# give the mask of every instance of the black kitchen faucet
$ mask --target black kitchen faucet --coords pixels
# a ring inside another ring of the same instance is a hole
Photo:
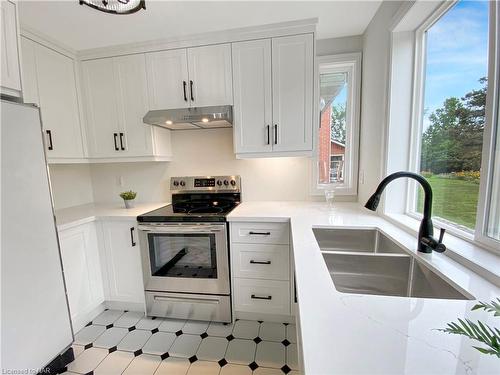
[[[373,211],[377,209],[382,193],[386,186],[393,180],[404,177],[413,179],[419,182],[424,191],[424,208],[423,217],[420,226],[418,236],[418,252],[431,253],[432,251],[443,252],[446,250],[446,246],[442,242],[445,231],[442,227],[440,231],[440,236],[438,241],[433,236],[433,224],[431,219],[432,203],[432,189],[428,181],[422,176],[418,174],[410,172],[401,171],[389,175],[382,180],[378,186],[375,192],[369,199],[365,205],[365,207]]]

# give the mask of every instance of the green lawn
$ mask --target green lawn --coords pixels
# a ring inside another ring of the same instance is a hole
[[[479,184],[472,182],[463,180],[442,178],[438,176],[432,176],[427,179],[431,185],[433,190],[433,200],[432,213],[434,217],[440,217],[445,219],[465,226],[472,229],[475,227],[477,203],[479,188]],[[423,190],[419,189],[418,199],[417,203],[418,211],[422,213],[423,203]]]

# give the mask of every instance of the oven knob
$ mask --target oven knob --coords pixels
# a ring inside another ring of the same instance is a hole
[[[217,185],[220,186],[222,185],[222,181],[221,180],[217,180]]]
[[[235,180],[231,180],[230,182],[232,186],[235,186],[236,185],[236,181]]]
[[[178,181],[174,181],[173,184],[174,186],[178,186],[179,184],[179,182]]]
[[[224,180],[224,185],[226,186],[230,185],[229,184],[228,180]]]
[[[184,187],[185,186],[185,182],[184,181],[180,181],[180,185]]]

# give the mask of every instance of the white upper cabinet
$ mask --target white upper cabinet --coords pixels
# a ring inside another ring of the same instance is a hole
[[[302,155],[312,151],[313,89],[313,63],[314,59],[313,42],[313,34],[298,35],[246,42],[233,43],[234,120],[235,153],[240,157]]]
[[[189,82],[187,64],[187,53],[186,49],[179,49],[177,50],[172,50],[149,53],[146,54],[147,75],[149,94],[149,108],[153,110],[183,108],[189,107],[190,101],[188,94],[188,86]]]
[[[234,88],[234,144],[236,152],[255,152],[264,153],[272,151],[271,127],[272,123],[272,101],[271,78],[271,39],[266,39],[236,43],[232,45]]]
[[[191,102],[191,106],[195,107],[233,104],[232,87],[231,58],[231,44],[215,45],[192,48],[188,48],[189,94]]]
[[[18,38],[17,7],[16,3],[6,0],[0,1],[1,19],[0,26],[1,44],[1,72],[0,79],[1,93],[18,97],[21,96],[21,82],[20,75]]]
[[[128,156],[134,156],[153,155],[152,127],[143,123],[142,119],[148,110],[148,99],[145,62],[145,58],[143,54],[113,58],[114,68],[116,76],[116,87],[118,110],[118,118],[120,141],[120,147],[125,148],[124,153]]]
[[[151,110],[223,105],[233,104],[232,89],[231,58],[231,44],[219,44],[215,45],[182,49],[178,49],[156,52],[146,53],[146,59],[149,106]]]
[[[89,153],[91,157],[117,157],[120,150],[119,141],[119,130],[117,108],[117,98],[115,94],[115,83],[112,58],[87,61],[82,63],[83,83],[85,94],[85,102],[87,110],[87,117],[86,119],[88,138]]]
[[[22,42],[23,61],[22,66],[24,89],[24,101],[28,103],[34,103],[40,106],[43,129],[46,137],[47,156],[50,162],[65,161],[85,158],[76,83],[74,60],[70,58],[23,37]]]
[[[171,158],[170,135],[169,131],[165,129],[154,129],[150,126],[143,123],[142,119],[148,110],[148,92],[145,56],[141,54],[84,61],[82,65],[83,81],[87,111],[87,122],[90,157],[100,159],[126,158],[131,161],[138,160],[167,160]]]
[[[304,151],[312,149],[312,120],[313,98],[313,38],[312,34],[272,38],[272,62],[273,108],[274,151]]]

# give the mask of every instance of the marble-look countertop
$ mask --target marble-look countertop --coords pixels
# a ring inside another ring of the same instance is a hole
[[[167,205],[168,203],[164,202],[160,203],[136,203],[134,208],[127,209],[125,208],[123,202],[118,203],[98,204],[92,203],[55,210],[56,222],[58,230],[63,230],[89,222],[100,219],[123,219],[127,220],[134,219],[139,215]]]
[[[447,323],[465,317],[475,321],[479,319],[493,326],[499,327],[500,319],[481,311],[469,311],[478,300],[489,301],[500,296],[500,289],[496,286],[452,259],[444,253],[421,254],[416,251],[416,238],[373,213],[354,203],[339,203],[331,210],[323,203],[301,202],[244,202],[229,214],[229,221],[258,221],[290,222],[298,301],[297,323],[301,346],[303,368],[306,375],[381,374],[500,374],[500,360],[494,356],[481,354],[471,346],[477,343],[465,337],[446,334],[435,329],[444,328]],[[358,228],[377,228],[393,239],[422,262],[457,288],[473,296],[476,300],[448,300],[365,295],[343,293],[336,290],[312,231],[312,227]],[[500,268],[500,259],[496,268]]]

